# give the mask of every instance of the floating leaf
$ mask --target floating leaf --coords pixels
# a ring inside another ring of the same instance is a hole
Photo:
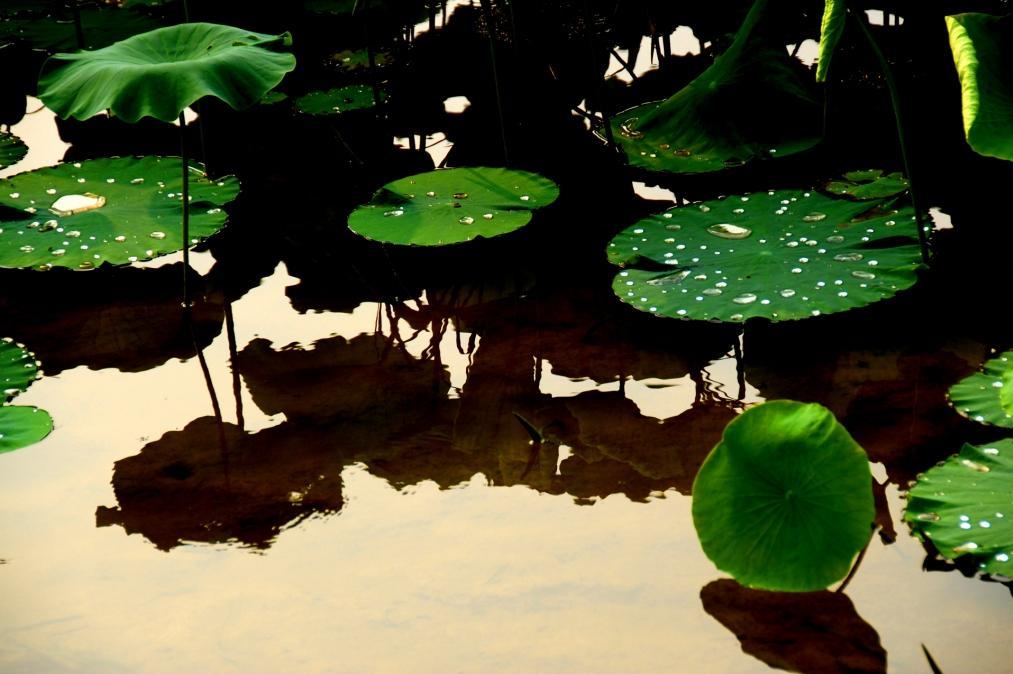
[[[969,145],[979,154],[1013,161],[1013,79],[1009,65],[1013,60],[1013,16],[999,17],[978,13],[965,13],[946,17],[951,49],[961,83],[963,124]]]
[[[981,571],[1013,578],[1013,565],[1010,561],[1013,550],[1013,465],[1013,438],[981,446],[965,444],[962,450],[921,475],[910,490],[904,518],[918,537],[932,543],[941,555],[950,560],[968,554],[978,562]]]
[[[54,3],[48,3],[46,16],[36,12],[7,21],[0,22],[0,39],[5,38],[25,42],[34,48],[49,51],[67,51],[80,49],[73,13],[68,10],[58,10],[54,13],[49,11]],[[158,28],[159,22],[141,13],[123,8],[104,8],[83,6],[78,9],[85,46],[91,49],[103,47],[138,34]]]
[[[295,104],[296,108],[305,113],[313,115],[335,115],[357,110],[369,109],[375,107],[373,87],[365,85],[351,85],[345,87],[323,91],[312,92],[296,99]],[[381,93],[381,102],[384,98]]]
[[[828,74],[832,56],[843,33],[846,20],[846,6],[844,0],[826,0],[822,21],[816,75],[816,82],[825,82]]]
[[[229,26],[206,23],[186,23],[137,35],[100,50],[55,55],[45,63],[39,82],[39,98],[59,116],[84,120],[106,110],[131,123],[147,115],[168,123],[174,121],[184,109],[205,96],[217,97],[236,109],[246,108],[258,102],[295,67],[295,56],[272,50],[289,42],[289,35],[266,35]]]
[[[0,210],[0,241],[0,268],[48,268],[56,266],[77,269],[89,269],[104,264],[120,265],[180,250],[184,246],[178,224],[182,215],[181,174],[179,158],[142,157],[98,159],[25,172],[0,181]],[[237,179],[228,177],[212,183],[197,166],[190,166],[190,230],[192,241],[212,235],[225,224],[227,216],[221,207],[235,198],[239,190]]]
[[[369,69],[370,65],[369,51],[365,49],[359,50],[345,50],[335,53],[330,57],[330,61],[345,71],[352,72]],[[392,59],[388,53],[380,51],[373,53],[373,65],[379,68],[388,65]]]
[[[674,208],[642,220],[614,237],[608,250],[609,260],[626,268],[616,276],[612,289],[621,299],[639,309],[670,317],[737,322],[756,317],[784,321],[849,310],[890,297],[915,284],[921,260],[912,207],[885,210],[885,202],[854,202],[811,192],[774,190]]]
[[[703,550],[714,563],[745,586],[769,590],[812,591],[823,589],[846,576],[856,555],[868,542],[875,513],[870,470],[865,452],[824,406],[790,401],[773,401],[748,409],[726,427],[723,438],[706,459],[693,484],[692,516]]]
[[[978,422],[1006,428],[1013,428],[1013,351],[1008,351],[985,363],[981,372],[976,373],[955,384],[948,392],[949,401],[960,414]]]
[[[27,152],[27,147],[17,136],[5,132],[0,134],[0,169],[5,168],[21,160]]]
[[[776,20],[767,10],[768,0],[756,0],[730,47],[704,72],[684,88],[665,101],[648,103],[616,115],[613,122],[616,139],[626,152],[631,164],[651,170],[681,173],[709,172],[740,165],[752,159],[785,156],[811,148],[822,138],[820,107],[809,91],[799,68],[786,53]]]
[[[529,222],[533,211],[555,202],[559,192],[555,183],[537,174],[504,168],[469,167],[433,171],[393,181],[378,191],[370,202],[357,208],[349,218],[349,229],[369,239],[404,245],[432,246],[459,243],[482,237],[489,238],[517,230]]]
[[[38,365],[33,354],[27,351],[21,344],[17,344],[11,338],[4,338],[0,343],[0,384],[3,388],[5,401],[9,402],[14,397],[28,388],[39,377]]]
[[[830,193],[859,200],[873,200],[898,195],[908,190],[910,185],[908,180],[899,172],[883,175],[883,170],[873,169],[874,170],[856,171],[846,173],[843,180],[836,180],[828,183],[826,189]]]
[[[53,425],[50,415],[44,410],[29,406],[1,406],[0,411],[0,454],[16,450],[38,442],[45,438],[52,431]]]

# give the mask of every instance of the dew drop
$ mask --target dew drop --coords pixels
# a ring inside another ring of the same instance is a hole
[[[162,240],[166,238],[166,233],[159,231],[154,231],[156,232],[151,232],[149,236],[154,239],[158,240]]]
[[[464,216],[459,219],[459,223],[466,225],[470,225],[474,223],[474,218],[470,216]]]
[[[861,261],[864,257],[861,253],[855,252],[851,252],[849,253],[845,253],[839,254],[834,257],[834,260],[842,262],[854,262]]]
[[[790,298],[796,295],[796,291],[792,289],[782,289],[779,294],[785,298]]]
[[[715,236],[723,239],[738,240],[747,238],[752,234],[752,230],[746,227],[725,223],[718,223],[708,227],[707,232]]]
[[[862,270],[856,270],[851,272],[851,275],[855,278],[866,280],[872,280],[876,278],[876,276],[874,273]]]
[[[752,293],[744,293],[737,296],[731,301],[738,304],[751,304],[757,300],[757,296]]]
[[[813,212],[801,218],[805,222],[816,222],[824,220],[827,217],[826,214],[818,212]]]
[[[960,461],[961,465],[981,473],[986,473],[990,472],[990,468],[983,464],[968,459],[964,459]]]

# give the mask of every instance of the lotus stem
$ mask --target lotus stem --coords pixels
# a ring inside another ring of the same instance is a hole
[[[917,233],[923,262],[928,264],[930,259],[929,246],[924,224],[924,213],[917,195],[915,178],[909,158],[903,121],[899,94],[893,75],[892,68],[869,30],[865,20],[849,9],[849,13],[858,25],[869,45],[881,68],[889,92],[904,169],[910,183],[910,192],[912,204],[915,211]]]
[[[235,401],[237,424],[242,431],[245,427],[243,410],[241,377],[238,365],[238,352],[233,311],[231,301],[225,303],[225,322],[229,349],[231,370],[233,379],[233,392]]]
[[[509,155],[499,76],[495,43],[495,23],[490,0],[480,0],[487,27],[491,66],[502,146],[504,164],[509,163]]]
[[[79,0],[71,0],[71,7],[73,15],[76,37],[79,49],[85,49],[85,40],[82,22],[79,5]]]
[[[183,253],[183,272],[182,291],[184,307],[190,307],[191,303],[188,282],[188,277],[190,269],[189,258],[189,169],[186,149],[185,134],[186,124],[183,112],[179,115],[182,176],[182,223]]]

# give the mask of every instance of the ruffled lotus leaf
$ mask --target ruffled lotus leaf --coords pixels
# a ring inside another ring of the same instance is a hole
[[[759,589],[802,592],[822,590],[846,576],[855,558],[870,539],[875,512],[868,456],[826,407],[783,400],[765,403],[749,409],[728,424],[721,441],[703,463],[693,485],[692,516],[703,550],[718,568],[732,575],[741,585]]]
[[[206,23],[188,23],[139,34],[99,50],[54,55],[45,63],[39,83],[39,98],[59,116],[84,120],[106,110],[130,123],[147,116],[166,122],[173,122],[186,107],[207,96],[219,98],[235,109],[242,109],[257,103],[295,67],[295,56],[277,50],[290,42],[289,35],[266,35],[230,26]]]
[[[949,400],[958,413],[977,422],[1005,428],[1013,428],[1013,351],[1008,351],[986,362],[981,371],[966,378],[951,387],[948,393]]]
[[[916,536],[931,543],[944,558],[952,560],[965,555],[975,560],[982,571],[1013,578],[1013,465],[1013,440],[1006,439],[978,447],[966,443],[961,451],[920,475],[908,494],[908,503],[904,517]]]
[[[402,245],[435,246],[459,243],[482,237],[490,238],[518,230],[530,221],[535,210],[549,205],[557,199],[560,191],[554,182],[534,173],[503,168],[469,167],[438,170],[403,178],[387,184],[376,193],[370,202],[359,207],[349,217],[349,229],[368,239]]]
[[[753,159],[782,157],[811,148],[822,139],[821,110],[798,66],[787,54],[766,0],[756,0],[730,47],[705,71],[681,90],[665,101],[648,103],[616,115],[613,121],[616,140],[625,151],[632,165],[653,171],[677,173],[703,173],[741,165]]]
[[[105,264],[122,265],[181,250],[184,244],[178,224],[182,216],[181,171],[178,157],[97,158],[79,163],[58,165],[19,174],[0,181],[0,268],[53,268],[90,269]],[[228,217],[221,207],[235,199],[239,191],[238,181],[233,176],[210,181],[198,165],[190,165],[190,245],[215,233],[225,225]]]
[[[856,309],[890,297],[915,285],[922,265],[913,207],[891,207],[887,201],[854,201],[836,198],[813,191],[771,190],[678,207],[640,221],[615,236],[608,248],[609,261],[623,268],[613,281],[613,291],[623,301],[643,311],[676,318],[730,322],[759,318],[775,321],[793,320]]]
[[[966,13],[946,17],[951,49],[961,84],[963,124],[969,145],[979,154],[1013,161],[1013,70],[1010,66],[1013,61],[1013,15],[1001,17],[978,13]]]
[[[16,136],[10,133],[0,133],[0,169],[5,168],[21,160],[27,153],[27,146]]]

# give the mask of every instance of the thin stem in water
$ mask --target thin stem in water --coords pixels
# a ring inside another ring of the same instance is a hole
[[[189,168],[186,149],[185,134],[186,125],[182,111],[179,116],[182,175],[182,224],[183,254],[183,280],[182,284],[183,306],[188,307],[192,306],[189,292],[188,277],[190,269],[189,256],[190,237],[189,232]]]

